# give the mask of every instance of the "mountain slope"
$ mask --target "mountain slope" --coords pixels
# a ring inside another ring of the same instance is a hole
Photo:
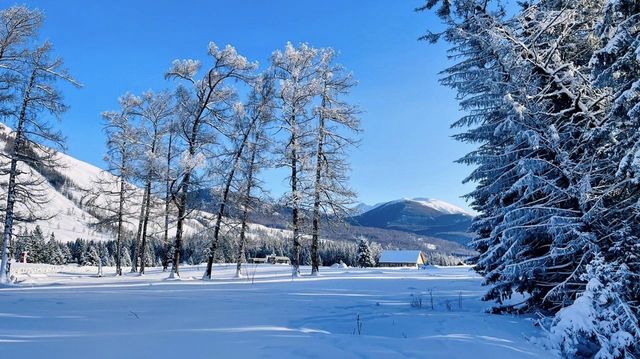
[[[100,222],[100,211],[96,207],[88,204],[87,200],[95,191],[99,178],[108,183],[103,189],[113,193],[117,192],[117,178],[97,167],[62,153],[57,153],[58,166],[53,169],[39,170],[24,163],[19,163],[19,169],[24,177],[33,180],[38,180],[39,184],[32,192],[37,192],[47,199],[47,203],[36,209],[36,215],[44,219],[31,223],[15,223],[14,234],[32,230],[39,225],[46,236],[53,232],[57,240],[64,242],[73,241],[79,238],[91,240],[107,240],[114,239],[114,233],[107,228],[95,226]],[[125,229],[129,231],[136,231],[142,196],[142,190],[132,185],[134,190],[128,205],[128,214],[125,219]],[[10,128],[0,122],[0,151],[6,153],[11,142],[13,134]],[[104,194],[97,194],[93,200],[96,205],[114,210],[117,203],[116,198],[109,198]],[[0,176],[0,215],[4,216],[8,175]],[[151,220],[149,231],[152,235],[162,231],[163,216],[156,216],[155,220]],[[188,219],[185,231],[186,233],[202,230],[203,226],[197,221]],[[27,212],[26,208],[17,203],[15,208],[19,212]],[[8,166],[8,163],[1,163],[0,166]],[[175,232],[174,227],[169,230]]]
[[[439,200],[421,198],[396,200],[378,205],[368,211],[351,218],[351,223],[355,225],[396,230],[454,241],[462,244],[467,243],[471,236],[468,232],[473,216],[460,208]]]

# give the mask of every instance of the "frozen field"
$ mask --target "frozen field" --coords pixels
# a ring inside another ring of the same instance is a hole
[[[291,278],[289,266],[247,265],[247,279],[233,279],[234,266],[216,266],[213,281],[200,281],[202,267],[184,267],[181,281],[168,281],[166,273],[152,267],[144,277],[129,275],[119,278],[112,277],[113,268],[105,268],[105,278],[95,278],[96,269],[91,267],[31,265],[14,264],[20,286],[0,289],[0,350],[3,358],[261,358],[393,358],[404,357],[427,358],[551,358],[550,354],[527,340],[542,334],[527,318],[484,314],[482,310],[489,305],[479,300],[482,293],[481,279],[467,267],[402,270],[322,268],[320,277]]]

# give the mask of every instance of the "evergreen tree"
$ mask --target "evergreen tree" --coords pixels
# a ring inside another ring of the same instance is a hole
[[[359,238],[358,240],[357,263],[359,267],[376,267],[376,262],[371,251],[369,241],[365,238]]]
[[[55,239],[54,233],[51,233],[49,240],[46,246],[46,251],[48,255],[48,259],[47,263],[57,265],[65,264],[66,262],[65,258],[60,245]]]

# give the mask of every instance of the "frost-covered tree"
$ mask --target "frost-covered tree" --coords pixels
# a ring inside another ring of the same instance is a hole
[[[51,233],[49,240],[46,245],[46,250],[48,258],[47,263],[57,265],[66,264],[66,259],[63,252],[62,247],[55,239],[55,234]]]
[[[348,150],[357,143],[354,134],[360,131],[360,125],[359,120],[356,116],[358,111],[354,106],[345,101],[344,97],[348,95],[355,82],[342,66],[335,64],[335,52],[331,49],[323,49],[319,54],[319,60],[317,74],[319,103],[315,109],[318,122],[314,130],[316,139],[315,148],[315,157],[312,192],[312,203],[311,254],[312,274],[317,274],[320,266],[319,249],[320,224],[323,216],[328,216],[338,219],[346,217],[356,195],[348,186]]]
[[[10,111],[19,94],[18,87],[24,76],[23,63],[29,54],[27,49],[41,27],[43,17],[41,12],[30,9],[24,6],[14,6],[0,11],[0,113],[5,114]]]
[[[138,131],[141,135],[137,142],[141,147],[138,153],[139,157],[135,160],[140,164],[141,173],[139,175],[143,185],[143,201],[141,205],[141,216],[139,226],[140,252],[139,250],[140,265],[139,274],[144,274],[146,259],[147,240],[150,215],[152,208],[152,200],[155,196],[151,189],[158,183],[162,181],[162,159],[161,146],[163,138],[169,131],[169,126],[173,125],[172,118],[174,111],[171,95],[167,92],[155,93],[148,91],[143,94],[133,109],[133,113],[139,118]]]
[[[105,125],[104,130],[107,136],[107,154],[105,158],[108,166],[107,172],[102,174],[96,180],[96,187],[88,193],[86,203],[100,211],[100,221],[99,225],[104,226],[115,227],[116,245],[116,275],[122,275],[123,259],[123,237],[128,218],[133,214],[132,205],[136,190],[130,183],[134,175],[133,166],[133,160],[138,139],[130,119],[138,100],[133,96],[129,94],[119,97],[120,111],[107,111],[102,114]]]
[[[173,166],[176,154],[176,144],[178,133],[178,127],[174,116],[172,123],[168,124],[167,131],[162,144],[163,148],[164,160],[163,183],[164,181],[164,210],[163,237],[163,241],[165,244],[165,254],[162,261],[163,271],[167,270],[169,264],[173,258],[172,243],[169,239],[169,233],[170,219],[172,212],[171,200],[172,196],[172,183],[176,178]]]
[[[258,177],[259,172],[270,165],[269,153],[271,142],[268,137],[267,128],[273,123],[274,99],[274,85],[272,79],[267,76],[261,76],[257,81],[245,107],[249,117],[256,120],[242,155],[239,197],[241,209],[240,222],[240,229],[236,254],[236,277],[241,277],[241,269],[242,263],[245,258],[245,251],[247,243],[248,222],[250,211],[255,209],[258,199],[257,195],[259,191],[263,191],[262,184]]]
[[[474,224],[478,237],[473,244],[480,253],[477,268],[492,286],[485,298],[497,300],[500,304],[515,291],[529,294],[525,302],[497,309],[526,311],[541,307],[556,309],[570,303],[580,289],[578,278],[586,263],[575,258],[589,259],[588,242],[594,237],[582,215],[580,164],[585,153],[584,127],[598,125],[600,109],[600,94],[589,86],[584,68],[594,43],[586,41],[595,24],[592,18],[596,5],[543,1],[529,5],[513,18],[505,18],[501,9],[490,11],[486,2],[462,1],[440,14],[451,26],[443,35],[455,45],[453,53],[460,62],[447,70],[443,82],[458,91],[463,109],[469,113],[454,125],[471,129],[456,137],[461,140],[479,144],[479,148],[460,161],[478,166],[468,179],[479,184],[469,196],[481,214]]]
[[[33,170],[54,168],[58,165],[56,149],[62,148],[64,139],[60,133],[54,129],[47,119],[47,115],[57,117],[66,110],[61,94],[56,85],[60,80],[75,85],[79,85],[65,70],[60,59],[51,56],[51,44],[46,43],[31,50],[25,49],[26,54],[23,58],[15,88],[16,96],[7,108],[6,116],[16,123],[12,135],[12,140],[1,154],[6,163],[1,172],[7,177],[6,203],[2,245],[2,258],[0,264],[0,284],[9,283],[9,247],[15,223],[43,219],[41,215],[36,215],[38,209],[48,202],[48,198],[42,188],[43,180],[34,174]]]
[[[515,290],[526,294],[525,302],[500,306],[498,310],[559,312],[551,331],[562,338],[562,349],[565,354],[616,358],[637,355],[638,286],[628,279],[637,276],[638,251],[637,188],[634,165],[637,130],[637,92],[634,87],[638,77],[638,4],[633,1],[578,1],[546,0],[524,3],[514,16],[509,16],[492,2],[470,1],[428,1],[422,10],[438,6],[438,14],[448,26],[444,33],[427,35],[425,39],[434,40],[442,36],[453,45],[452,54],[458,63],[446,71],[443,83],[457,90],[465,116],[454,125],[467,129],[456,138],[477,144],[478,148],[460,161],[477,166],[468,179],[478,184],[469,197],[480,215],[472,224],[477,236],[472,245],[480,252],[476,267],[491,287],[485,298],[504,304]],[[567,324],[568,313],[576,313],[587,307],[607,316],[595,315],[589,332]]]
[[[376,261],[371,249],[369,241],[363,237],[362,238],[358,238],[357,243],[358,246],[357,251],[357,263],[359,267],[376,267]]]
[[[587,284],[585,291],[574,303],[559,314],[552,326],[552,331],[563,338],[559,340],[563,352],[586,356],[593,355],[603,358],[616,358],[640,356],[640,308],[640,286],[636,278],[640,275],[640,221],[637,215],[640,198],[638,177],[640,140],[637,129],[640,125],[640,62],[638,55],[640,44],[640,4],[635,1],[608,1],[599,16],[596,31],[600,44],[591,57],[592,81],[593,85],[608,95],[602,102],[606,104],[603,122],[587,131],[592,144],[588,163],[584,163],[586,218],[596,234],[595,246],[598,255],[589,266],[590,270],[581,277]],[[589,328],[576,329],[569,325],[571,317],[560,314],[578,311],[590,307],[594,313]],[[594,348],[591,353],[584,351],[589,347]]]
[[[201,64],[198,60],[175,60],[165,78],[181,80],[184,84],[177,89],[177,105],[176,114],[180,129],[184,150],[181,157],[180,169],[172,188],[173,197],[177,208],[176,233],[172,275],[179,276],[179,265],[184,233],[184,223],[190,211],[188,205],[187,196],[197,182],[199,170],[205,159],[211,152],[211,146],[217,143],[217,130],[220,126],[220,118],[228,118],[236,98],[236,91],[228,85],[233,81],[238,80],[245,81],[252,77],[256,64],[248,61],[229,45],[220,50],[214,43],[209,43],[208,54],[214,63],[202,76],[198,76]]]
[[[308,170],[311,165],[312,151],[310,151],[312,144],[310,125],[313,115],[311,107],[318,90],[317,70],[318,66],[318,50],[302,43],[297,48],[287,42],[284,51],[275,51],[272,56],[271,63],[276,79],[280,85],[276,94],[279,110],[280,127],[286,131],[287,135],[283,145],[283,161],[279,164],[290,169],[289,181],[290,188],[286,197],[287,203],[292,208],[292,217],[291,224],[293,248],[291,253],[294,276],[298,276],[301,262],[302,215],[301,211],[305,192],[309,186]]]
[[[234,180],[243,163],[243,156],[255,132],[272,110],[274,93],[272,80],[266,76],[261,76],[254,80],[253,88],[250,93],[248,101],[246,105],[237,104],[233,118],[225,134],[230,140],[230,149],[226,153],[227,160],[222,161],[222,168],[229,168],[223,172],[223,185],[221,191],[221,196],[216,215],[213,234],[206,271],[203,276],[210,279],[214,255],[218,244],[222,221]]]

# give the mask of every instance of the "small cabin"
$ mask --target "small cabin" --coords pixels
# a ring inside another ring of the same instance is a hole
[[[284,256],[278,256],[274,254],[261,258],[250,258],[248,259],[248,263],[259,264],[264,264],[268,263],[273,264],[285,264],[289,265],[290,264],[290,260],[288,257]]]
[[[285,256],[281,256],[271,255],[266,258],[268,263],[275,264],[290,264],[290,260],[289,258]]]
[[[412,267],[417,268],[425,264],[426,264],[426,256],[422,251],[418,250],[383,250],[381,254],[380,258],[378,262],[380,267]]]

